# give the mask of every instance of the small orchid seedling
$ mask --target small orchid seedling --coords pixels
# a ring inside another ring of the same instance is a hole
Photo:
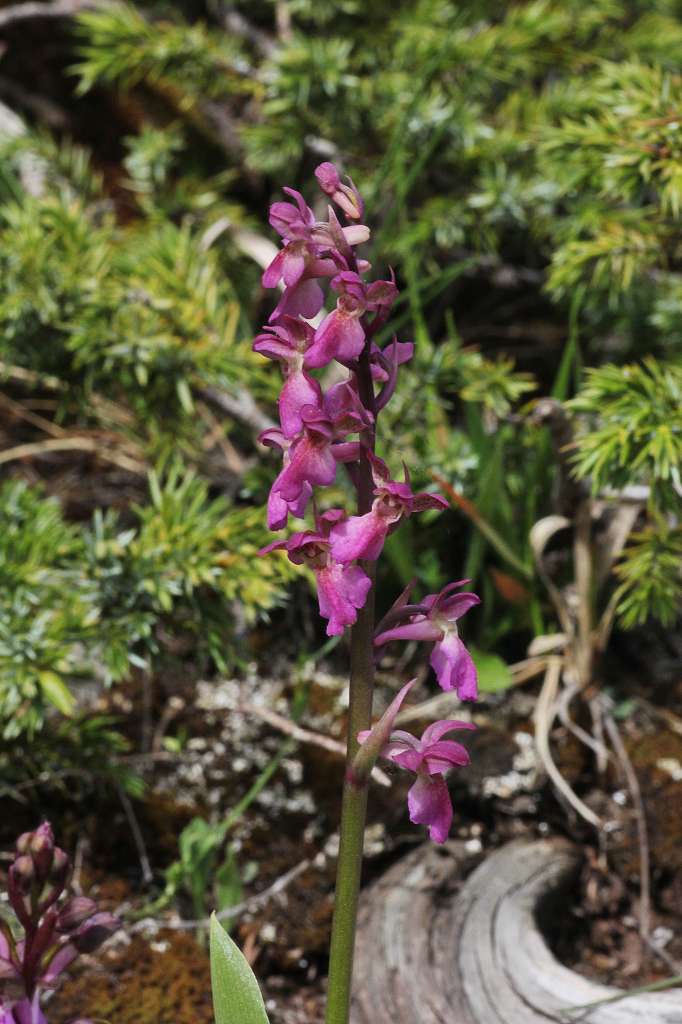
[[[280,427],[263,433],[261,442],[282,452],[282,467],[271,488],[267,510],[269,528],[281,531],[293,520],[307,520],[303,527],[268,545],[261,553],[282,549],[293,563],[308,566],[316,577],[319,607],[329,637],[351,628],[351,660],[347,763],[344,783],[326,1017],[328,1024],[348,1024],[353,958],[369,776],[375,762],[381,755],[415,776],[407,798],[411,821],[427,827],[431,840],[445,842],[454,815],[444,774],[470,762],[465,747],[446,736],[453,731],[474,729],[472,723],[453,720],[434,722],[419,739],[404,730],[393,731],[394,720],[414,681],[405,685],[374,728],[370,728],[376,651],[393,640],[421,640],[432,644],[431,662],[441,687],[468,701],[477,699],[476,669],[458,633],[458,619],[480,599],[460,589],[469,581],[458,581],[416,603],[409,603],[410,589],[401,595],[377,628],[373,617],[376,564],[388,536],[407,518],[426,510],[445,510],[449,505],[440,494],[413,491],[408,467],[403,465],[401,481],[394,479],[388,464],[375,451],[379,415],[394,394],[399,367],[413,356],[413,345],[393,340],[383,347],[377,342],[398,294],[395,278],[367,281],[370,264],[357,255],[357,246],[369,240],[370,229],[362,223],[364,202],[350,178],[345,184],[334,164],[322,163],[315,172],[320,187],[347,222],[343,225],[330,205],[326,222],[319,221],[298,191],[284,189],[290,200],[272,205],[269,220],[284,244],[262,276],[264,287],[283,286],[281,298],[253,346],[256,352],[280,364],[283,380],[279,401]],[[356,494],[355,508],[324,508],[320,492],[336,480],[343,466]],[[323,314],[324,282],[329,284],[334,308]],[[216,999],[217,1024],[233,1024],[231,1010],[222,1014]],[[255,1007],[253,1021],[268,1020],[260,1007]],[[228,939],[219,940],[238,963]]]
[[[98,911],[94,900],[80,896],[66,898],[65,891],[70,868],[69,857],[55,844],[51,827],[46,821],[34,831],[22,834],[16,842],[16,853],[8,874],[8,894],[10,905],[24,934],[20,938],[6,921],[0,917],[0,1024],[48,1024],[41,1006],[41,994],[55,986],[60,976],[80,954],[94,952],[119,926],[119,920],[110,913]],[[82,1019],[71,1024],[92,1024]]]

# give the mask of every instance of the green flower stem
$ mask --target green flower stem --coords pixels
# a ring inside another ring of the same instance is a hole
[[[362,562],[361,566],[372,582],[365,605],[360,611],[351,632],[351,660],[346,777],[344,781],[333,923],[332,928],[326,1020],[327,1024],[349,1024],[353,962],[362,861],[367,799],[367,781],[360,785],[351,781],[349,769],[358,747],[357,733],[370,727],[374,680],[373,638],[375,622],[374,607],[376,562]],[[358,514],[364,514],[371,508],[373,493],[371,464],[365,455],[360,461],[358,477]],[[368,344],[359,361],[358,372],[359,395],[364,406],[375,412]],[[374,448],[374,431],[367,431],[362,439],[367,451]]]
[[[346,777],[344,782],[334,912],[331,941],[328,992],[326,1015],[327,1024],[348,1024],[349,1018],[354,948],[362,862],[368,783],[358,785]],[[365,606],[359,613],[351,634],[351,669],[348,744],[348,766],[357,749],[357,733],[370,727],[374,670],[372,646],[374,623],[374,577],[375,563],[365,563],[362,567],[372,580],[372,586]]]

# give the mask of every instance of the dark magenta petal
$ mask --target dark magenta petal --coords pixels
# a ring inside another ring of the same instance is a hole
[[[287,438],[293,438],[303,430],[303,421],[301,415],[301,411],[305,406],[318,405],[322,402],[322,393],[319,383],[311,378],[301,370],[288,375],[283,385],[278,402],[282,431]]]
[[[340,562],[351,562],[360,558],[374,560],[379,557],[388,531],[389,524],[384,517],[373,510],[364,515],[350,517],[333,527],[330,536],[333,557]]]
[[[357,610],[364,606],[372,582],[358,566],[343,566],[337,563],[330,563],[327,567],[317,572],[318,594],[320,614],[329,620],[326,632],[329,637],[342,634],[347,626],[354,624],[357,618]]]
[[[286,502],[293,502],[298,500],[306,483],[310,485],[327,485],[333,482],[336,474],[336,463],[329,444],[320,445],[312,443],[306,435],[292,447],[291,458],[278,477],[276,489]]]
[[[443,631],[425,616],[416,621],[397,626],[385,631],[377,636],[374,641],[374,646],[380,646],[394,640],[438,641],[443,638]]]
[[[423,758],[426,769],[429,774],[442,774],[453,766],[467,766],[470,762],[470,757],[465,747],[461,744],[451,740],[442,740],[431,744],[423,750]]]
[[[477,675],[475,667],[471,658],[463,643],[456,634],[450,633],[441,641],[435,644],[431,657],[430,663],[436,673],[439,684],[443,690],[448,691],[456,690],[461,700],[475,700],[477,696]]]
[[[439,741],[441,737],[451,731],[460,730],[475,730],[476,726],[472,722],[468,722],[457,720],[439,720],[427,727],[422,735],[421,740],[422,744],[426,747]]]
[[[422,764],[424,758],[422,752],[417,749],[411,749],[406,747],[402,750],[398,750],[391,756],[391,760],[403,768],[412,771],[416,773]]]
[[[285,290],[270,317],[271,322],[285,315],[295,316],[300,315],[306,319],[310,319],[316,316],[322,307],[324,299],[323,291],[315,279],[303,278],[294,286]]]
[[[314,342],[306,355],[306,366],[313,368],[323,367],[334,359],[348,362],[358,358],[364,347],[365,341],[364,331],[357,316],[343,312],[337,308],[326,317],[317,329]]]
[[[449,833],[453,816],[452,806],[447,786],[442,777],[431,777],[420,774],[408,793],[408,809],[412,823],[428,825],[430,838],[437,843],[445,842]]]
[[[438,614],[453,622],[460,618],[469,610],[480,603],[480,598],[475,594],[471,592],[459,594],[438,602]]]

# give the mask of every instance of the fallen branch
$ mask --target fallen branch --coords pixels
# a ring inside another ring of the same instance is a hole
[[[548,659],[548,665],[541,691],[538,698],[534,714],[535,726],[535,740],[537,752],[548,775],[557,790],[582,817],[596,828],[601,828],[602,823],[600,819],[577,795],[566,781],[557,767],[552,757],[549,744],[549,737],[552,725],[557,714],[557,699],[562,667],[562,659],[556,656]]]
[[[604,725],[626,780],[631,796],[636,819],[639,849],[640,876],[639,927],[641,938],[648,944],[651,928],[650,856],[649,845],[644,804],[638,779],[613,717],[606,711],[604,717]]]
[[[19,22],[33,19],[56,18],[70,17],[85,9],[98,6],[98,0],[53,0],[49,3],[27,2],[13,5],[0,10],[0,30]]]
[[[237,397],[213,386],[208,386],[197,389],[198,396],[208,403],[216,407],[234,419],[245,424],[257,433],[270,429],[276,426],[275,422],[262,411],[248,391],[242,390]]]
[[[40,442],[22,444],[0,452],[0,465],[21,459],[44,455],[61,451],[73,451],[90,453],[105,461],[112,463],[129,472],[136,475],[146,475],[147,467],[142,463],[121,453],[107,450],[97,441],[90,438],[56,438]]]
[[[280,894],[313,863],[307,857],[278,878],[268,887],[260,893],[241,902],[216,913],[216,917],[220,920],[230,919],[246,912],[252,912],[266,904],[274,897]],[[209,927],[210,918],[203,919],[185,920],[163,923],[163,928],[173,930],[192,930]],[[130,931],[144,931],[149,925],[149,919],[145,918],[133,926]]]
[[[305,729],[295,724],[288,719],[265,707],[248,703],[238,705],[238,710],[243,713],[254,714],[281,732],[302,743],[306,743],[317,746],[342,757],[346,757],[346,748],[345,744],[328,736]],[[390,786],[390,779],[381,769],[374,767],[372,774],[373,779],[383,786]]]

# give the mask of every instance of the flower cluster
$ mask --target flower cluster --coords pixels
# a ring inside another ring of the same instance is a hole
[[[398,294],[394,278],[367,281],[370,264],[358,256],[356,247],[369,239],[370,231],[362,222],[364,202],[350,178],[345,184],[333,164],[323,162],[315,172],[320,187],[346,220],[342,225],[332,205],[327,207],[327,221],[319,221],[298,191],[284,189],[290,201],[273,203],[269,221],[284,243],[263,276],[264,287],[282,287],[281,299],[254,344],[254,351],[279,363],[284,378],[279,400],[279,427],[262,433],[261,442],[282,452],[282,467],[271,488],[267,509],[269,529],[280,530],[292,519],[303,519],[312,507],[312,526],[268,545],[262,553],[283,548],[292,562],[309,567],[316,576],[320,614],[327,620],[327,635],[336,636],[355,623],[372,587],[366,564],[378,559],[388,535],[406,518],[423,510],[448,508],[440,494],[413,492],[407,467],[401,481],[392,479],[389,467],[375,452],[377,417],[394,393],[399,366],[412,358],[413,346],[394,339],[382,348],[377,340]],[[456,690],[462,700],[476,698],[476,671],[457,631],[457,619],[479,600],[473,593],[454,593],[465,581],[458,582],[416,604],[408,604],[409,593],[402,594],[376,632],[376,647],[400,638],[433,641],[431,663],[443,690]],[[412,821],[428,824],[435,841],[445,840],[452,814],[443,773],[448,767],[468,763],[465,748],[441,738],[449,729],[472,726],[451,721],[435,723],[419,741],[401,732],[389,741],[383,753],[418,777],[410,792],[409,808]],[[313,490],[334,483],[339,464],[344,465],[358,493],[357,515],[338,508],[319,513]],[[323,314],[324,282],[329,284],[336,308]],[[315,373],[335,363],[337,369],[322,375],[332,381],[326,391]]]
[[[23,938],[17,938],[5,920],[0,917],[0,1024],[48,1024],[40,1006],[41,991],[53,987],[61,974],[80,954],[94,952],[119,926],[119,920],[111,914],[99,911],[93,900],[80,896],[62,900],[70,867],[68,856],[55,843],[50,825],[46,821],[34,831],[22,834],[17,841],[15,857],[8,874],[8,890],[9,902],[23,930]],[[72,1024],[91,1024],[80,1019]]]

